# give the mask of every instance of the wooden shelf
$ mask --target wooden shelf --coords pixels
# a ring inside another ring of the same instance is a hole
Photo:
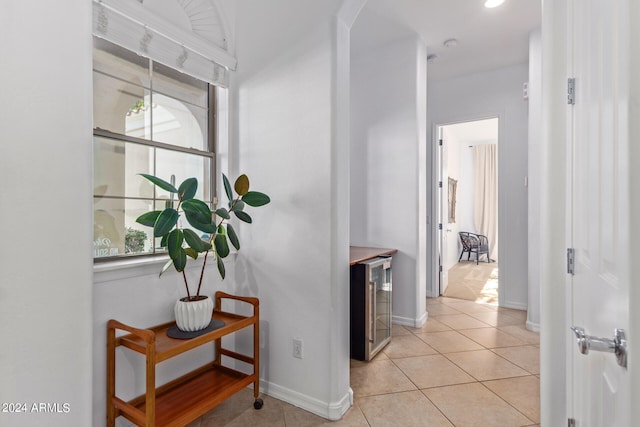
[[[121,415],[139,426],[181,426],[186,425],[217,406],[229,397],[251,384],[254,384],[254,408],[259,409],[262,405],[262,400],[258,398],[259,390],[259,302],[257,298],[240,297],[217,292],[213,318],[226,322],[223,327],[195,338],[186,340],[174,339],[167,336],[166,331],[176,322],[172,322],[145,329],[138,329],[114,320],[108,321],[107,348],[107,426],[114,426],[116,418]],[[115,387],[115,350],[119,345],[146,356],[146,394],[126,402],[116,396]],[[211,363],[201,367],[160,387],[155,388],[155,367],[159,363],[210,342],[215,342],[215,360]],[[253,325],[254,337],[254,350],[251,356],[237,353],[221,347],[221,338],[242,329]],[[223,299],[236,300],[251,304],[253,308],[253,316],[243,316],[221,311]],[[253,373],[249,374],[236,371],[222,365],[222,355],[253,365]],[[128,331],[127,335],[116,337],[116,330]]]

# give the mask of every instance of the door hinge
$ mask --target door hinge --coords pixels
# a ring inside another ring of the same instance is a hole
[[[568,248],[567,251],[567,273],[573,275],[575,274],[575,249],[573,248]]]
[[[575,78],[570,78],[568,79],[567,90],[567,103],[571,105],[575,105]]]
[[[442,181],[439,181],[438,186],[440,188],[444,187],[443,186],[443,185]]]
[[[439,139],[439,146],[442,146],[443,144],[443,139]]]
[[[572,418],[568,418],[568,427],[575,427],[576,425],[576,420]]]
[[[443,224],[441,223],[438,224],[438,229],[441,230],[443,229]]]
[[[439,267],[439,271],[442,272],[443,270],[443,268],[441,264]]]

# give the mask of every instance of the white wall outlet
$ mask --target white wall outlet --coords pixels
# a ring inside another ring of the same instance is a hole
[[[302,359],[303,357],[303,340],[300,338],[293,338],[293,356],[296,358]]]

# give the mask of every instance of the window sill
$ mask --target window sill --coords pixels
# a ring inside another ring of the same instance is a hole
[[[121,280],[149,275],[158,275],[162,267],[169,259],[167,254],[129,259],[124,259],[104,262],[94,263],[93,270],[93,283],[100,283],[118,280]],[[187,270],[201,268],[204,257],[200,256],[197,260],[189,260]],[[236,252],[232,252],[227,259],[231,257],[235,257]],[[215,263],[210,264],[215,266]]]

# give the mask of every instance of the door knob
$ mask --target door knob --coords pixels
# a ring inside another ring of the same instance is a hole
[[[574,333],[576,337],[578,346],[580,353],[587,355],[590,350],[604,352],[608,352],[615,353],[618,364],[626,369],[627,365],[627,345],[625,333],[623,329],[614,329],[614,340],[587,335],[586,334],[584,328],[576,326],[572,326],[571,329]]]

